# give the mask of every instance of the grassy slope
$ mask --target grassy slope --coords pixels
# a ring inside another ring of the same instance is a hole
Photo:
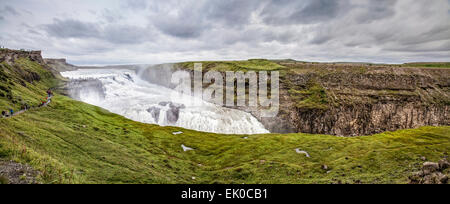
[[[416,67],[433,68],[450,68],[450,62],[443,62],[441,63],[410,63],[404,64],[401,66],[408,67]]]
[[[23,58],[16,61],[14,65],[10,65],[4,62],[0,63],[0,110],[7,110],[10,108],[16,110],[20,109],[21,105],[25,103],[29,105],[38,105],[43,100],[45,100],[46,94],[46,90],[51,87],[57,86],[58,81],[50,71],[42,68],[42,66],[35,62]],[[37,81],[35,80],[30,83],[25,80],[32,75],[29,73],[35,73],[39,75],[41,79]],[[25,83],[25,86],[21,85]],[[10,98],[7,98],[9,94]]]
[[[430,160],[437,160],[450,151],[450,127],[426,127],[414,130],[406,130],[365,137],[347,138],[321,135],[295,134],[282,135],[278,134],[252,135],[247,140],[237,135],[224,135],[199,132],[172,127],[161,127],[135,122],[96,107],[72,100],[66,97],[57,95],[50,106],[30,111],[13,118],[0,120],[0,159],[12,159],[19,162],[27,163],[42,172],[41,181],[45,183],[330,183],[334,182],[353,183],[358,180],[364,183],[405,183],[409,175],[418,169],[421,163],[420,157],[425,156]],[[39,97],[51,83],[43,78],[36,93],[31,91],[30,97]],[[296,147],[308,151],[311,159],[295,152]],[[190,152],[182,152],[181,144],[197,149]],[[324,164],[332,168],[329,174],[320,167]],[[171,133],[180,130],[185,133],[176,136]],[[8,101],[5,97],[0,100]]]
[[[251,71],[277,71],[281,70],[285,67],[283,66],[271,61],[263,59],[251,59],[253,60],[241,61],[207,61],[193,62],[189,62],[179,63],[178,65],[184,68],[194,70],[194,63],[202,63],[203,71],[244,71],[242,72]]]
[[[161,127],[134,122],[96,107],[77,102],[65,97],[57,96],[49,107],[28,112],[15,118],[0,121],[2,128],[0,132],[1,155],[23,162],[29,163],[45,173],[43,182],[122,183],[289,183],[329,183],[336,179],[350,183],[358,180],[369,183],[406,183],[407,176],[417,168],[421,162],[420,157],[425,156],[432,160],[437,160],[450,150],[450,127],[426,127],[415,130],[406,130],[367,137],[347,138],[319,135],[297,134],[281,135],[275,134],[250,136],[246,141],[242,136],[210,134],[170,127]],[[309,152],[313,158],[308,158],[295,152],[294,148],[300,148]],[[182,152],[181,144],[195,148],[193,152]],[[328,174],[320,167],[325,163],[333,170]],[[172,132],[181,130],[185,131],[182,135],[173,136]]]

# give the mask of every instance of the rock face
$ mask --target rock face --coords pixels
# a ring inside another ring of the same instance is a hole
[[[326,134],[342,136],[349,136],[370,135],[387,131],[416,128],[424,126],[433,126],[450,125],[450,69],[401,67],[393,65],[347,64],[330,64],[291,62],[278,62],[285,67],[280,72],[280,110],[278,116],[273,118],[262,118],[259,109],[244,107],[232,107],[251,113],[270,131],[274,133],[294,133],[298,132],[316,134]]]
[[[41,51],[32,51],[16,50],[4,49],[0,49],[0,62],[2,62],[4,61],[9,64],[13,64],[15,60],[19,59],[20,58],[28,58],[41,64],[44,64],[44,61],[41,55]]]
[[[162,122],[164,121],[159,121],[160,119],[160,115],[165,113],[165,122],[169,124],[174,124],[178,121],[181,108],[182,109],[186,109],[185,105],[169,102],[161,102],[157,105],[160,107],[151,107],[147,110],[152,116],[156,122],[157,123]],[[161,110],[165,110],[164,112]]]
[[[436,126],[449,124],[448,116],[449,110],[449,106],[445,105],[436,105],[434,104],[427,106],[418,102],[414,103],[391,102],[387,103],[348,105],[343,105],[339,107],[334,107],[327,111],[315,110],[299,110],[297,115],[298,119],[297,127],[299,132],[318,134],[327,134],[343,136],[348,136],[369,135],[389,131],[393,131],[401,129],[405,129],[416,128],[424,126]]]
[[[79,68],[75,66],[67,63],[66,60],[67,59],[44,59],[45,63],[56,70],[56,71],[60,72],[69,71],[73,71],[78,69]]]
[[[275,118],[259,118],[266,127],[273,132],[299,132],[317,134],[328,134],[342,136],[370,135],[387,131],[391,131],[429,126],[450,125],[450,69],[403,68],[390,66],[346,65],[316,64],[318,65],[295,65],[281,81],[280,100],[280,114]]]
[[[32,83],[40,81],[43,78],[54,77],[54,74],[42,75],[38,73],[32,68],[33,65],[30,65],[31,67],[23,66],[16,63],[19,59],[28,59],[39,64],[45,69],[52,71],[45,63],[41,55],[41,51],[28,51],[20,50],[0,49],[0,62],[2,63],[0,66],[0,82],[7,82],[8,80],[7,74],[14,74],[17,76],[16,81],[19,84],[27,88],[27,82],[32,84]],[[6,87],[1,86],[0,89],[1,89],[7,92]]]

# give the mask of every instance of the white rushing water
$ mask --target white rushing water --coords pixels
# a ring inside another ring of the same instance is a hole
[[[70,93],[73,97],[84,102],[104,108],[112,112],[136,121],[164,126],[176,126],[199,131],[228,134],[250,134],[269,133],[259,121],[250,114],[242,111],[221,107],[187,95],[177,97],[173,97],[174,90],[142,80],[133,70],[119,69],[81,69],[76,71],[62,72],[63,76],[72,80]],[[195,105],[186,101],[197,101]]]

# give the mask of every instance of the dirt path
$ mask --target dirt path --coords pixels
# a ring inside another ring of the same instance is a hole
[[[29,110],[37,109],[48,106],[49,103],[50,105],[51,101],[51,100],[53,96],[50,96],[47,100],[47,102],[43,104],[43,105],[36,108],[32,108],[24,110],[21,110],[17,112],[13,113],[13,115],[8,117],[3,117],[6,119],[14,117],[24,113]]]

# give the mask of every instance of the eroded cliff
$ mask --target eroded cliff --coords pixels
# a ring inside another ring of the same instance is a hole
[[[274,118],[262,118],[259,110],[245,107],[238,108],[251,113],[256,117],[273,133],[292,133],[297,132],[317,134],[327,134],[343,136],[369,135],[389,131],[427,126],[443,126],[450,125],[449,113],[450,97],[450,69],[446,68],[412,67],[405,65],[340,64],[336,63],[309,63],[290,60],[272,61],[282,66],[272,70],[280,71],[280,110],[278,116]],[[203,62],[204,72],[211,70],[226,71],[247,71],[247,67],[239,67],[239,63],[221,62]],[[184,63],[177,66],[186,69],[192,69],[192,63]],[[268,66],[266,62],[263,70],[271,70],[273,66]],[[248,61],[244,64],[248,67]]]
[[[318,134],[328,134],[344,136],[367,135],[401,129],[417,128],[423,126],[432,126],[449,125],[449,105],[450,69],[412,68],[405,67],[387,66],[340,64],[323,64],[289,63],[284,65],[290,68],[284,79],[281,80],[283,92],[288,93],[286,97],[281,97],[282,111],[278,117],[283,118],[288,122],[287,126],[294,128],[299,132]]]

